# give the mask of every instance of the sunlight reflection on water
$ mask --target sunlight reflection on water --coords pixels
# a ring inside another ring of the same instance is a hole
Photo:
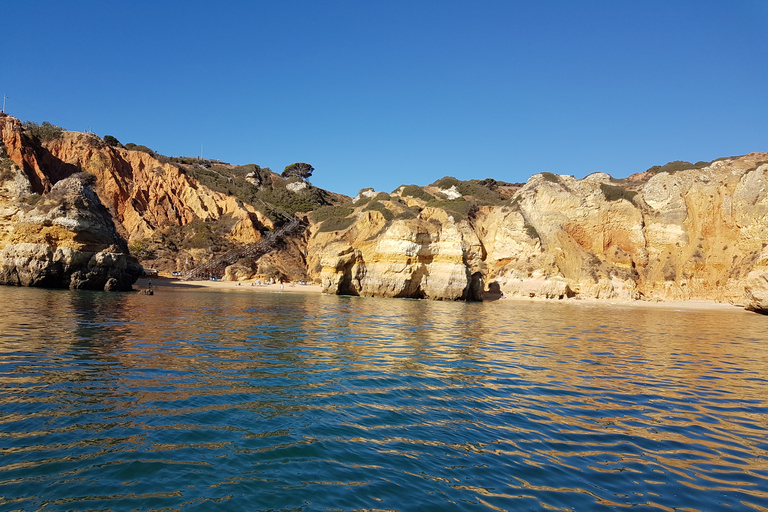
[[[18,289],[6,289],[6,312],[0,322],[0,505],[10,510],[176,510],[353,510],[588,509],[631,506],[639,509],[746,510],[768,508],[768,386],[765,317],[738,311],[684,311],[535,302],[454,303],[306,295],[160,291],[154,296]]]

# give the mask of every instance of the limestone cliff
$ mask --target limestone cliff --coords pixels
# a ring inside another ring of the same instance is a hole
[[[309,265],[319,276],[325,292],[371,296],[423,298],[456,300],[469,298],[471,278],[470,270],[478,256],[470,250],[478,241],[471,230],[462,230],[443,209],[425,208],[417,218],[398,219],[390,221],[379,211],[363,211],[352,227],[342,232],[320,230],[321,225],[313,226],[308,249]]]
[[[77,174],[59,181],[42,197],[32,193],[32,183],[20,168],[4,158],[0,175],[0,284],[98,290],[129,290],[142,272],[141,266],[129,254],[124,240],[117,234],[111,216],[92,189],[93,177],[83,174]]]
[[[747,305],[759,311],[766,306],[765,288],[768,266],[768,191],[768,154],[757,153],[735,158],[723,159],[702,167],[675,172],[643,173],[620,181],[600,172],[581,179],[548,173],[536,174],[510,198],[494,206],[479,206],[460,219],[449,215],[451,204],[464,200],[455,189],[430,189],[442,200],[443,209],[426,207],[427,201],[395,194],[378,202],[387,207],[385,212],[356,207],[335,230],[321,228],[332,221],[319,222],[314,228],[309,243],[310,272],[321,280],[326,292],[399,297],[466,298],[475,295],[481,278],[485,288],[511,295],[554,298],[574,297],[670,300],[706,299]],[[411,219],[397,219],[407,208],[418,213]]]
[[[17,284],[53,282],[98,288],[101,277],[132,266],[99,254],[124,254],[125,239],[142,261],[181,270],[242,244],[258,242],[265,232],[299,212],[309,212],[310,231],[282,241],[279,248],[255,261],[240,261],[225,272],[228,279],[242,280],[265,274],[290,279],[316,279],[327,293],[458,300],[505,294],[530,297],[671,300],[707,299],[743,305],[757,311],[768,311],[768,154],[758,153],[706,163],[658,167],[620,180],[599,172],[582,179],[549,173],[536,174],[524,184],[444,178],[426,187],[402,186],[389,195],[364,188],[353,201],[324,191],[255,166],[209,166],[110,145],[92,134],[64,132],[43,141],[31,139],[18,120],[0,115],[2,190],[0,217],[3,281]],[[82,275],[74,268],[106,268]]]
[[[110,146],[95,135],[61,130],[56,136],[42,141],[29,134],[16,118],[0,115],[0,138],[7,157],[18,167],[29,182],[31,194],[44,197],[51,193],[57,183],[76,173],[85,172],[95,177],[93,188],[101,202],[110,212],[116,229],[146,265],[169,270],[184,270],[239,245],[259,242],[263,233],[274,228],[274,220],[250,203],[224,191],[213,190],[192,176],[207,173],[226,182],[233,180],[214,170],[205,169],[198,161],[192,164],[171,163],[168,158],[146,152]],[[0,230],[10,230],[13,223],[7,218]],[[246,185],[249,189],[258,190],[259,183]],[[268,178],[274,174],[267,170],[263,174]],[[309,193],[303,190],[291,196]]]

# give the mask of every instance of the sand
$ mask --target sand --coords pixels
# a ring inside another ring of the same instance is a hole
[[[744,311],[743,307],[721,302],[700,300],[682,301],[641,301],[573,298],[560,300],[550,299],[519,297],[505,297],[507,298],[488,301],[493,302],[513,303],[518,301],[571,304],[588,307],[630,307],[653,308],[669,310],[719,310]],[[242,282],[220,281],[183,281],[173,278],[156,278],[151,278],[152,288],[160,293],[175,288],[181,290],[211,290],[234,291],[253,293],[322,293],[322,286],[314,284],[303,285],[295,284],[284,284],[282,290],[279,284],[256,286],[251,286],[249,282]],[[148,288],[149,282],[148,278],[141,278],[134,285],[134,289],[141,290]]]
[[[281,285],[277,284],[269,285],[251,286],[251,282],[213,281],[183,281],[178,279],[168,278],[160,278],[154,277],[151,280],[153,290],[157,290],[161,292],[171,288],[187,290],[201,290],[199,289],[251,292],[294,293],[322,293],[322,286],[313,284],[304,285],[294,284],[283,284],[281,290]],[[134,285],[134,289],[142,290],[148,288],[150,279],[145,278],[141,278]]]

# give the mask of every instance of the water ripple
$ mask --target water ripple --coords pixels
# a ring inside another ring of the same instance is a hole
[[[762,341],[768,338],[763,317],[739,312],[670,312],[530,303],[460,304],[293,295],[158,292],[158,296],[10,289],[8,312],[0,323],[0,510],[506,510],[537,509],[574,511],[631,507],[636,510],[768,510],[768,359]]]

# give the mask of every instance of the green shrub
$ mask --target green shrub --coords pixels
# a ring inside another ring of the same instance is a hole
[[[13,161],[9,158],[0,158],[0,181],[5,181],[9,179],[13,178],[14,174],[12,171]]]
[[[106,135],[103,137],[103,141],[108,145],[114,147],[122,148],[123,146],[116,137],[115,137],[111,135]]]
[[[406,208],[402,212],[398,213],[394,216],[394,220],[402,220],[413,219],[418,217],[418,212],[416,212],[410,209]]]
[[[157,154],[153,150],[146,146],[142,145],[138,145],[134,143],[128,143],[124,145],[125,149],[132,151],[138,151],[150,154],[150,155],[154,156]]]
[[[524,224],[524,229],[529,237],[532,238],[540,238],[538,233],[534,226],[529,224]]]
[[[444,209],[448,214],[453,216],[455,221],[463,220],[467,218],[472,210],[477,206],[473,203],[468,201],[463,198],[457,198],[459,199],[447,200],[437,200],[428,202],[426,206],[429,207]]]
[[[371,202],[373,198],[365,196],[360,196],[360,197],[357,201],[353,203],[355,207],[359,207],[364,206]]]
[[[477,180],[461,181],[457,187],[458,191],[464,196],[472,196],[478,203],[493,205],[501,204],[504,200],[503,196],[488,186],[488,179],[481,181]],[[491,180],[494,186],[497,185],[495,181]],[[484,186],[483,182],[487,183]]]
[[[324,206],[312,212],[310,216],[313,222],[318,223],[331,219],[346,218],[354,212],[354,209],[346,206]]]
[[[25,133],[41,142],[46,142],[58,139],[62,137],[65,130],[58,126],[54,125],[47,121],[44,122],[40,125],[30,121],[25,121],[22,125]]]
[[[423,190],[422,188],[416,185],[404,185],[397,188],[401,190],[401,196],[406,197],[412,197],[426,201],[432,201],[437,199],[432,195]]]
[[[600,186],[602,192],[607,201],[616,201],[622,199],[632,202],[637,194],[637,192],[629,190],[623,187],[611,185],[605,183],[601,183]]]
[[[549,172],[542,172],[541,174],[543,178],[547,181],[554,183],[560,183],[560,179],[559,176],[553,173]]]
[[[357,220],[353,217],[341,218],[335,217],[326,220],[319,226],[318,232],[327,232],[342,231],[347,229]]]
[[[382,203],[376,200],[377,201],[371,201],[362,211],[377,211],[382,214],[386,221],[390,221],[394,219],[394,214]]]
[[[505,182],[497,182],[492,179],[462,181],[452,177],[445,177],[432,184],[442,189],[448,189],[454,186],[462,196],[471,196],[478,204],[496,205],[500,204],[506,199],[494,189]]]
[[[458,186],[460,182],[459,180],[455,178],[450,176],[446,176],[436,181],[431,185],[443,189],[447,189],[453,186]]]
[[[657,165],[653,166],[645,171],[647,172],[655,174],[662,172],[666,172],[671,174],[683,170],[698,169],[709,166],[712,163],[701,161],[694,164],[689,162],[677,160],[668,163],[661,166]]]

